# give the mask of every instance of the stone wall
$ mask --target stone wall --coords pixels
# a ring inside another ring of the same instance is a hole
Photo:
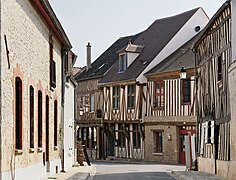
[[[2,114],[1,127],[2,134],[1,171],[5,173],[5,178],[17,169],[22,171],[27,168],[32,174],[38,170],[39,166],[46,171],[43,162],[43,154],[45,151],[45,109],[46,94],[49,96],[49,122],[50,132],[49,153],[50,151],[49,159],[54,162],[55,167],[50,167],[54,173],[56,166],[60,172],[59,149],[54,149],[53,141],[54,137],[53,121],[54,119],[54,100],[58,100],[58,122],[61,120],[61,52],[61,46],[56,39],[53,39],[54,45],[54,60],[56,63],[56,87],[52,92],[49,82],[50,76],[49,71],[50,67],[49,54],[49,37],[50,33],[48,28],[28,0],[8,0],[6,1],[1,1],[1,37],[6,35],[9,53],[10,70],[8,67],[5,45],[4,41],[1,41],[1,67],[2,103],[1,110]],[[23,144],[22,153],[18,154],[15,153],[15,100],[15,77],[20,77],[22,81],[23,93]],[[32,152],[29,152],[29,87],[31,84],[34,88],[34,117],[35,121],[34,128],[35,146]],[[42,109],[43,113],[42,117],[43,123],[42,130],[43,128],[43,152],[37,152],[37,139],[38,135],[37,116],[38,90],[42,90],[43,100]],[[42,177],[36,177],[33,179],[39,179]],[[60,125],[58,124],[58,132]],[[20,179],[20,177],[16,177],[16,179]]]
[[[176,126],[154,125],[145,125],[145,153],[144,157],[145,161],[149,161],[154,162],[172,164],[178,164],[179,162],[178,138],[177,134],[178,130]],[[153,132],[158,130],[163,131],[163,153],[154,153],[154,143]],[[171,134],[171,140],[168,140],[168,134]]]

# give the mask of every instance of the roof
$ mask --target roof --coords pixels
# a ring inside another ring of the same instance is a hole
[[[194,44],[192,48],[195,49],[198,45],[201,40],[204,39],[205,36],[207,36],[207,33],[205,32],[209,31],[210,27],[211,29],[214,24],[217,17],[224,11],[226,7],[230,6],[231,2],[230,4],[231,0],[227,0],[217,11],[210,20],[200,33],[198,34],[201,34],[197,37],[200,37],[196,39]]]
[[[100,84],[105,84],[109,83],[116,82],[135,80],[160,52],[176,34],[183,26],[194,14],[199,8],[197,8],[192,10],[173,16],[161,19],[156,20],[153,24],[144,31],[141,34],[132,44],[138,44],[144,46],[142,53],[132,62],[125,72],[121,73],[118,72],[119,68],[119,61],[116,61],[112,67],[105,76],[101,79]]]
[[[194,68],[195,64],[195,55],[192,50],[191,48],[194,41],[198,36],[198,34],[191,39],[179,48],[176,51],[166,58],[161,62],[145,74],[147,76],[153,75],[170,72],[179,71],[184,65],[185,69]]]
[[[91,64],[91,68],[88,70],[87,71],[85,67],[84,70],[84,71],[79,74],[75,75],[75,78],[77,82],[89,79],[98,78],[102,77],[114,63],[118,58],[118,56],[117,51],[124,47],[130,41],[132,41],[136,39],[140,34],[139,32],[139,34],[128,36],[120,38],[113,43],[105,52],[101,55]]]
[[[61,24],[53,10],[48,0],[33,0],[31,1],[30,1],[39,12],[46,22],[55,35],[61,43],[62,44],[69,49],[73,48]]]

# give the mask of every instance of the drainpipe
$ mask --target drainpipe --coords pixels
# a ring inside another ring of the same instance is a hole
[[[61,153],[61,158],[62,168],[61,172],[65,172],[64,167],[64,162],[65,164],[64,159],[64,100],[65,90],[65,86],[66,78],[64,68],[65,70],[65,64],[66,56],[68,52],[68,49],[64,47],[63,47],[61,51],[61,61],[62,59],[61,68],[61,151],[60,155]]]
[[[196,129],[196,150],[195,155],[196,153],[196,158],[199,157],[200,151],[200,143],[199,139],[200,141],[199,134],[200,130],[199,127],[200,123],[199,122],[199,114],[198,107],[197,90],[197,56],[196,49],[193,48],[192,51],[193,52],[195,57],[194,58],[194,77],[195,79],[194,78],[195,93],[194,91],[195,97],[195,108],[196,124],[197,124]],[[195,164],[195,169],[198,170],[198,167],[197,158]]]

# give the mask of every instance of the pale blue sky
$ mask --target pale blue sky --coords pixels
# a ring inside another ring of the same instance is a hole
[[[165,17],[172,16],[197,7],[202,7],[210,19],[226,0],[159,0],[49,0],[56,14],[68,36],[73,46],[73,52],[78,55],[77,61],[75,66],[84,66],[86,63],[86,51],[85,47],[89,41],[92,46],[92,62],[107,49],[114,41],[120,37],[135,34],[144,30],[156,20]]]

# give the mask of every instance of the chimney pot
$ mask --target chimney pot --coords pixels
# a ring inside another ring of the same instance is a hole
[[[90,68],[91,68],[91,46],[89,41],[86,47],[87,49],[87,68],[86,66],[87,70]]]

